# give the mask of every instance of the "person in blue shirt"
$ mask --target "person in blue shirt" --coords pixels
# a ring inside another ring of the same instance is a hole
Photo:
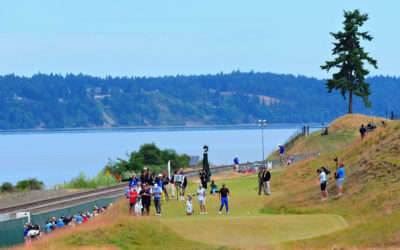
[[[283,145],[280,144],[278,145],[279,149],[280,161],[280,166],[284,166],[286,165],[284,160],[284,156],[285,148],[284,149]]]
[[[58,226],[56,227],[60,227],[60,228],[65,226],[65,225],[61,219],[59,219],[59,220],[56,225]]]
[[[76,215],[76,219],[75,219],[77,224],[81,224],[83,220],[83,217],[81,216],[81,212],[77,217]]]
[[[342,188],[344,176],[344,165],[342,164],[338,165],[340,166],[336,174],[337,179],[338,193],[339,196],[342,195]]]
[[[158,186],[158,184],[155,184],[154,187],[153,192],[155,208],[156,208],[156,214],[157,216],[161,216],[161,199],[163,191],[161,187]]]
[[[239,161],[238,156],[237,154],[234,159],[234,162],[235,170],[238,170],[239,165]]]
[[[46,227],[46,233],[49,233],[51,231],[52,227],[52,223],[49,221],[48,221],[45,227]]]
[[[132,177],[126,179],[122,179],[119,181],[124,182],[129,181],[129,183],[132,188],[137,186],[139,182],[140,183],[141,182],[139,178],[135,176],[137,175],[134,173],[133,172]]]

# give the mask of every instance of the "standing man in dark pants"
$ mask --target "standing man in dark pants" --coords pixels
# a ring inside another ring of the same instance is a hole
[[[222,187],[219,192],[219,197],[221,201],[221,205],[219,210],[219,214],[221,214],[221,212],[225,204],[226,209],[226,213],[229,214],[228,202],[228,198],[230,197],[229,189],[227,188],[226,188],[225,184],[222,184]]]
[[[143,208],[142,209],[142,213],[144,216],[144,211],[146,211],[146,215],[149,216],[151,203],[151,194],[147,183],[143,185],[142,184],[142,189],[139,194],[141,198]]]
[[[367,131],[366,126],[365,128],[364,124],[362,124],[360,130],[359,131],[361,136],[361,140],[364,140],[365,136],[365,135]]]
[[[207,188],[207,174],[206,170],[203,170],[200,174],[199,172],[199,177],[203,188],[206,190]]]
[[[260,167],[258,175],[258,185],[259,183],[258,195],[261,195],[261,191],[263,188],[264,187],[263,182],[264,171],[262,170],[265,168],[261,167]],[[264,188],[264,193],[266,194],[265,190]]]
[[[162,194],[163,192],[161,187],[160,187],[156,184],[154,184],[153,194],[154,196],[154,202],[156,210],[156,214],[157,216],[161,216],[161,200]]]
[[[263,175],[263,186],[265,195],[270,195],[270,181],[271,175],[268,169],[269,168],[264,168]]]

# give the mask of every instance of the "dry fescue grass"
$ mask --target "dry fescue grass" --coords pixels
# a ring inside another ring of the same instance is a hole
[[[279,189],[289,190],[279,198],[271,201],[265,211],[269,212],[292,213],[333,213],[341,215],[347,220],[350,226],[346,230],[308,240],[287,243],[285,247],[308,248],[313,247],[330,248],[334,246],[351,247],[400,247],[400,184],[400,124],[396,121],[392,121],[386,129],[380,128],[370,133],[364,141],[360,140],[359,136],[354,137],[348,146],[311,160],[305,161],[285,171],[285,178],[281,178],[277,184]],[[331,198],[326,202],[320,202],[321,198],[316,169],[322,166],[328,167],[334,172],[336,168],[333,159],[335,155],[339,156],[339,161],[345,165],[344,195],[342,197],[336,196],[337,191],[333,173],[328,178],[328,192]],[[344,125],[348,130],[359,123],[362,117],[356,114],[356,119],[349,120],[350,116],[338,121],[354,121],[352,126]],[[340,122],[335,122],[335,127],[339,127]],[[341,132],[347,130],[336,129]]]

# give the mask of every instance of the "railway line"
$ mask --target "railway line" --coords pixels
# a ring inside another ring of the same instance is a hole
[[[122,196],[126,188],[126,184],[119,184],[113,186],[107,187],[103,187],[66,195],[59,196],[54,198],[46,199],[46,198],[37,201],[25,203],[20,204],[2,208],[0,208],[0,215],[9,215],[5,217],[7,217],[10,219],[15,218],[16,212],[24,212],[37,213],[44,212],[67,207],[95,200],[102,198],[111,197]],[[225,165],[221,166],[217,166],[210,169],[212,173],[214,173],[228,170],[233,169],[233,165]],[[200,169],[191,170],[185,171],[185,175],[189,177],[196,177]]]

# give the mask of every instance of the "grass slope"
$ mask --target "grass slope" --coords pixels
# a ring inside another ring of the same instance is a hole
[[[96,247],[131,249],[136,248],[156,248],[163,244],[169,248],[202,249],[231,248],[293,248],[297,249],[336,248],[400,247],[400,200],[399,196],[400,186],[400,123],[392,122],[386,129],[380,128],[369,134],[365,141],[361,141],[357,135],[357,129],[359,125],[358,117],[353,120],[351,116],[346,116],[344,120],[335,121],[338,130],[345,138],[336,142],[333,137],[329,143],[333,144],[330,150],[318,157],[301,162],[284,169],[273,170],[271,184],[272,196],[257,196],[257,179],[255,175],[250,175],[225,179],[224,181],[231,192],[230,206],[231,214],[218,215],[219,200],[214,196],[208,196],[207,201],[208,215],[198,215],[198,203],[194,200],[195,216],[185,216],[185,202],[171,201],[163,205],[163,217],[136,218],[127,216],[125,201],[121,200],[117,205],[103,216],[86,225],[56,233],[33,246],[39,249],[47,248]],[[324,165],[334,170],[333,158],[336,154],[345,166],[344,196],[337,197],[333,174],[329,176],[328,184],[329,200],[322,203],[316,169]],[[310,151],[319,146],[317,142],[326,139],[316,133],[308,137],[315,142],[310,144]],[[194,193],[198,186],[192,181],[188,189],[189,193]],[[339,145],[345,139],[347,145]],[[218,184],[223,184],[219,179]]]

